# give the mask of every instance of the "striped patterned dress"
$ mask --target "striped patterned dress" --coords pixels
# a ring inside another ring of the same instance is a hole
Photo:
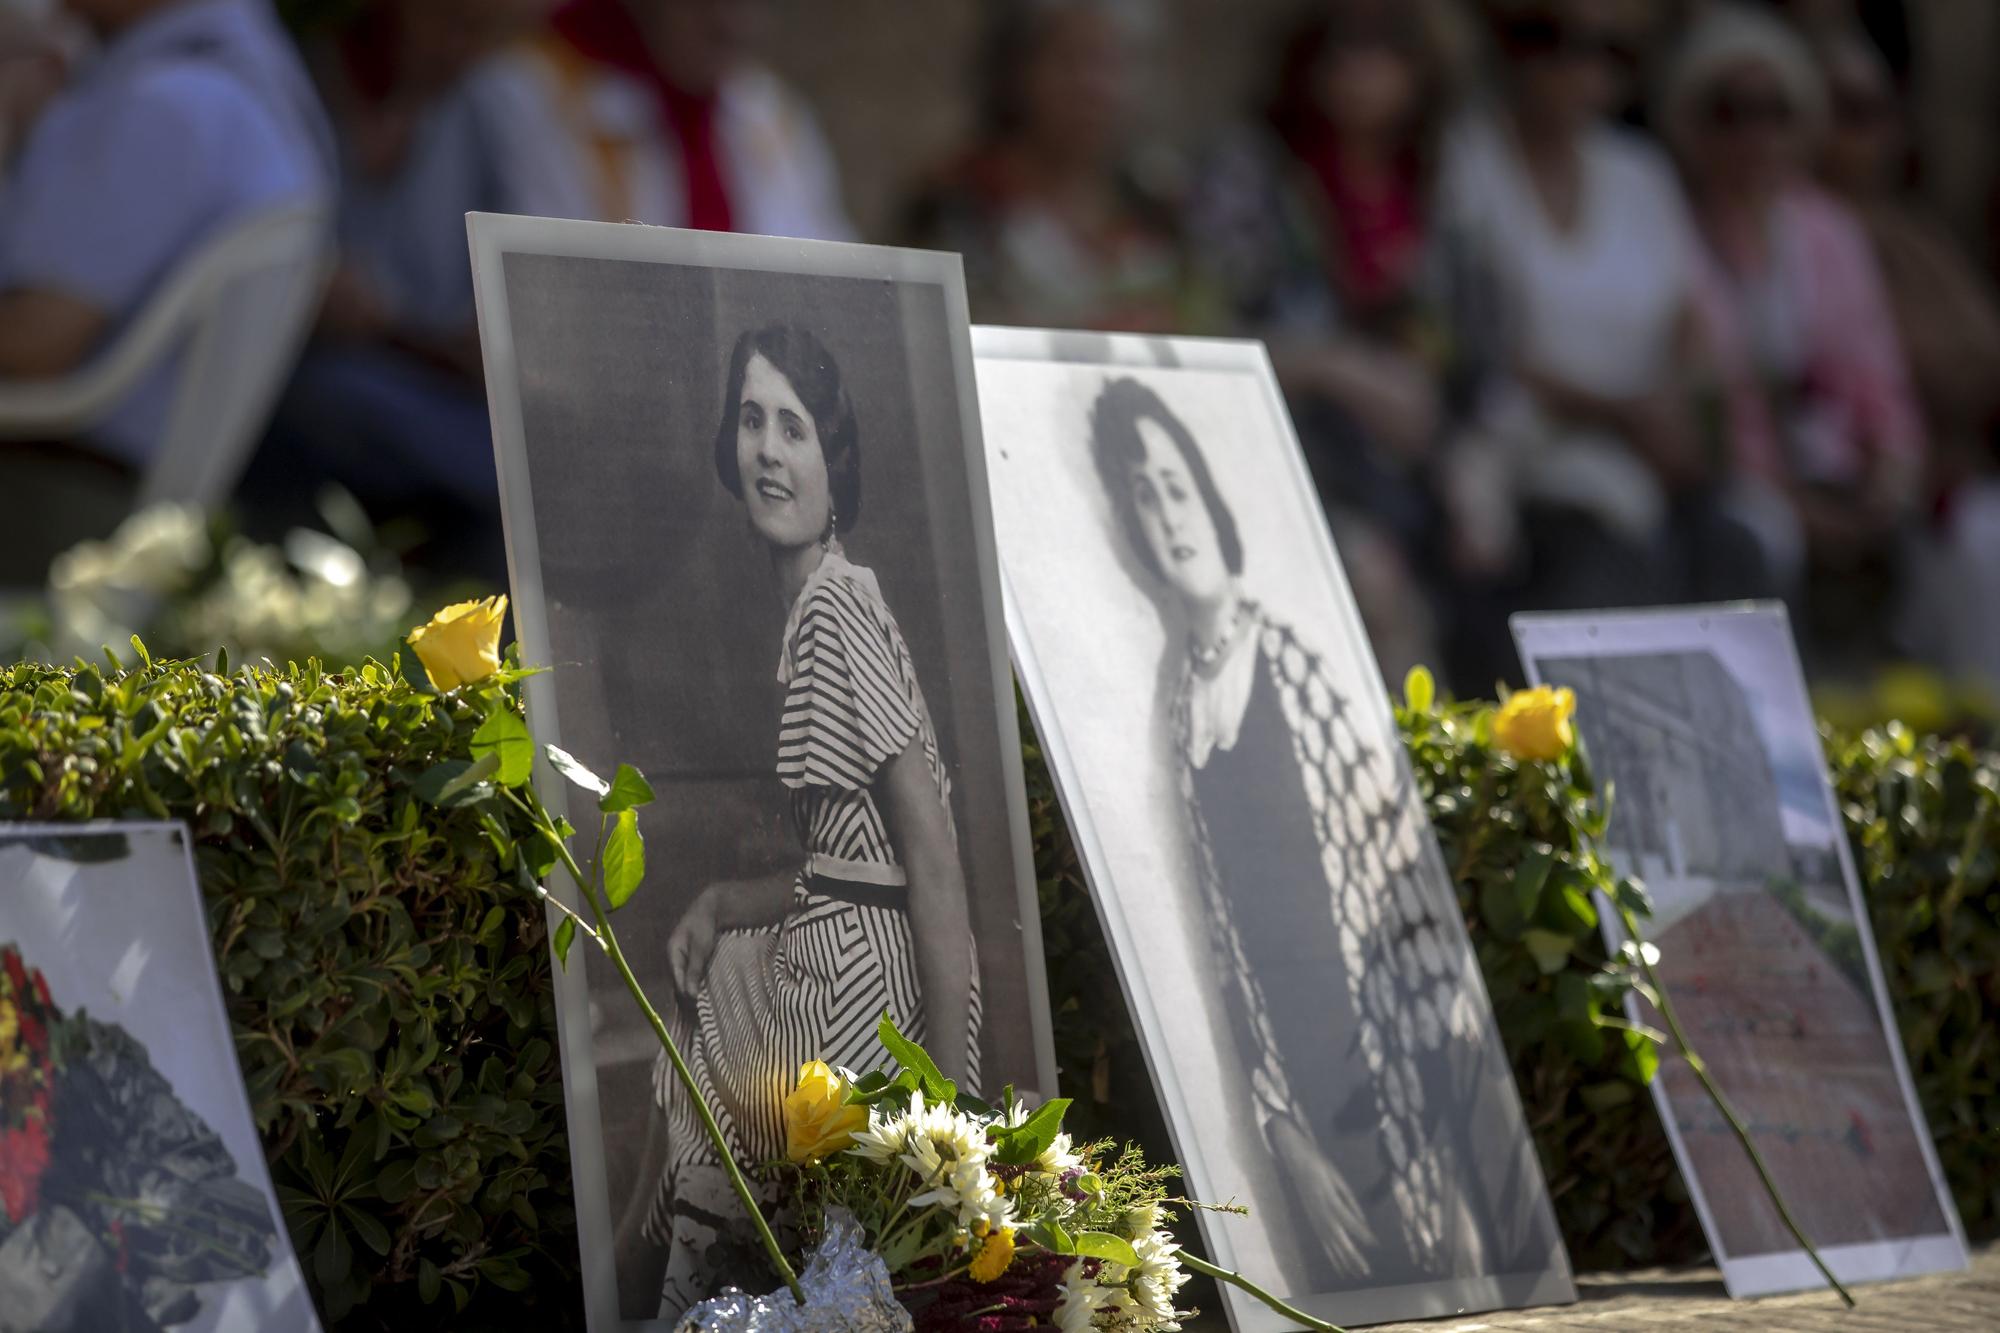
[[[835,545],[809,579],[789,617],[778,678],[787,688],[778,744],[778,775],[790,792],[793,820],[807,854],[785,918],[774,927],[721,934],[692,1015],[684,1003],[673,1013],[676,1039],[740,1161],[749,1166],[784,1158],[782,1103],[802,1063],[815,1058],[859,1071],[888,1063],[874,1032],[885,1009],[914,1040],[930,1042],[907,904],[910,889],[871,787],[882,765],[918,742],[950,823],[950,783],[910,654],[872,573],[847,561]],[[669,1251],[660,1315],[671,1318],[732,1280],[758,1290],[766,1264],[691,1104],[663,1057],[655,1065],[655,1095],[668,1120],[668,1160],[649,1216],[646,1234]],[[972,940],[967,940],[972,988],[966,1047],[971,1085],[977,1087],[981,1010]]]

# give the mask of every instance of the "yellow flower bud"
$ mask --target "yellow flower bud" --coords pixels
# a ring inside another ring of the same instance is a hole
[[[996,1280],[1008,1270],[1015,1251],[1014,1234],[1011,1229],[1003,1227],[991,1231],[985,1238],[969,1269],[969,1276],[977,1282],[988,1283]]]
[[[413,631],[407,638],[435,687],[442,692],[487,678],[500,668],[499,638],[508,600],[503,596],[453,604],[440,609],[429,622]]]
[[[801,1066],[797,1087],[783,1101],[788,1160],[802,1165],[813,1162],[850,1147],[853,1134],[868,1127],[868,1107],[850,1102],[851,1086],[822,1061],[814,1060]]]
[[[1552,761],[1563,757],[1574,746],[1575,738],[1571,718],[1575,709],[1575,696],[1570,688],[1555,689],[1545,685],[1513,693],[1500,707],[1494,720],[1494,735],[1502,749],[1517,759],[1537,761]]]

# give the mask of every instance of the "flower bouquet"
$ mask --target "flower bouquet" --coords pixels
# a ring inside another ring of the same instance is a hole
[[[816,1061],[805,1065],[784,1105],[789,1162],[777,1169],[809,1235],[825,1234],[828,1218],[853,1219],[918,1331],[969,1329],[1003,1333],[1040,1327],[1154,1329],[1178,1328],[1177,1292],[1187,1279],[1180,1248],[1166,1227],[1174,1169],[1149,1168],[1138,1151],[1109,1141],[1078,1147],[1061,1127],[1068,1100],[1057,1098],[1032,1109],[1008,1089],[991,1105],[963,1094],[884,1016],[877,1034],[900,1068],[893,1077],[878,1069],[858,1077]]]

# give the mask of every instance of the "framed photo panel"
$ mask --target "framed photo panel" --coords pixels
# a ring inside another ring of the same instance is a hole
[[[1567,1262],[1476,963],[1403,752],[1379,676],[1261,343],[975,328],[974,340],[1014,660],[1092,887],[1193,1194],[1248,1204],[1248,1218],[1202,1215],[1214,1257],[1309,1313],[1342,1323],[1366,1323],[1575,1299]],[[1262,1306],[1224,1290],[1230,1318],[1244,1332],[1289,1327]]]
[[[1054,1075],[1025,805],[958,258],[941,254],[653,228],[472,215],[470,233],[519,639],[527,662],[554,666],[525,686],[535,733],[605,772],[621,760],[643,769],[660,797],[640,814],[652,872],[617,920],[626,954],[673,1026],[744,1162],[783,1158],[781,1099],[808,1058],[862,1070],[887,1061],[874,1032],[885,1009],[966,1086],[1053,1092]],[[732,1282],[760,1291],[776,1283],[655,1041],[610,967],[578,947],[557,985],[590,1327],[664,1327],[686,1306]]]
[[[186,830],[179,822],[0,826],[0,1325],[59,1333],[168,1327],[195,1333],[316,1331],[320,1326],[273,1189],[227,1017]]]
[[[1800,1225],[1843,1282],[1885,1279],[1966,1266],[1962,1229],[1910,1079],[1786,614],[1776,605],[1515,616],[1513,631],[1528,678],[1575,691],[1577,730],[1599,781],[1615,785],[1607,852],[1619,870],[1643,878],[1656,904],[1650,933],[1681,1024],[1752,1136]],[[1656,1102],[1728,1290],[1738,1298],[1820,1286],[1823,1280],[1783,1224],[1740,1144],[1684,1062],[1668,1053],[1652,1086]],[[1633,1017],[1657,1025],[1659,1016],[1636,995],[1628,1001]],[[1621,932],[1606,912],[1606,933],[1615,946]]]

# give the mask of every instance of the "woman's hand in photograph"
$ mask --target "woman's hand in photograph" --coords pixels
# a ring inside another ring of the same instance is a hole
[[[1294,1182],[1303,1205],[1316,1224],[1317,1235],[1328,1256],[1343,1277],[1365,1276],[1370,1267],[1360,1247],[1374,1244],[1376,1237],[1363,1212],[1353,1191],[1309,1133],[1287,1117],[1280,1116],[1271,1122],[1267,1134],[1284,1173]]]
[[[674,985],[683,994],[693,996],[704,982],[717,938],[716,886],[710,885],[700,893],[670,935],[668,944],[669,962]]]

